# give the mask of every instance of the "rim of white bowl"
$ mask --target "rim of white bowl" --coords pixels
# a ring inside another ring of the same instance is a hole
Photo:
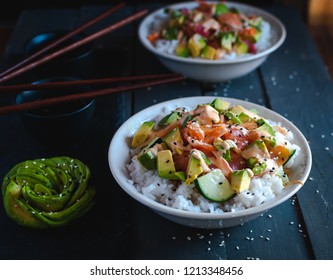
[[[144,35],[144,31],[155,15],[162,13],[165,8],[177,8],[189,6],[189,5],[194,6],[198,2],[189,1],[173,4],[167,5],[152,12],[144,18],[141,22],[139,26],[138,33],[139,39],[144,47],[156,55],[166,59],[185,63],[198,64],[214,65],[229,64],[235,64],[255,60],[266,56],[270,54],[276,50],[282,45],[286,38],[287,32],[285,27],[281,20],[272,14],[260,8],[246,4],[232,1],[226,2],[227,6],[240,8],[245,9],[250,9],[262,15],[264,19],[275,22],[275,23],[279,28],[281,33],[281,37],[272,45],[268,48],[261,52],[252,55],[244,56],[233,59],[227,60],[206,60],[198,58],[185,58],[179,57],[175,55],[164,53],[157,50],[147,39]],[[209,3],[217,3],[217,1],[206,1]]]
[[[290,198],[299,191],[306,181],[310,173],[312,165],[312,154],[308,142],[300,130],[292,123],[287,119],[274,111],[255,103],[233,98],[226,98],[222,97],[222,99],[233,104],[238,104],[252,108],[259,109],[259,114],[264,115],[269,114],[279,118],[278,121],[288,125],[286,126],[292,130],[294,135],[299,139],[301,148],[307,163],[304,167],[301,178],[297,178],[303,184],[295,184],[288,187],[289,192],[279,195],[275,198],[257,206],[234,212],[213,213],[201,212],[192,212],[169,207],[151,199],[138,191],[133,184],[128,183],[129,177],[125,178],[119,175],[122,168],[126,169],[127,175],[128,172],[125,166],[119,167],[116,161],[111,160],[113,153],[117,154],[119,141],[125,141],[123,136],[130,137],[131,133],[128,129],[130,123],[131,123],[142,115],[147,115],[150,111],[158,108],[162,108],[176,102],[183,104],[189,104],[185,101],[194,101],[198,100],[197,104],[205,102],[210,102],[217,96],[195,96],[189,97],[174,99],[158,103],[140,111],[131,117],[121,125],[114,135],[111,141],[108,152],[108,161],[111,172],[115,180],[124,191],[137,201],[154,210],[167,214],[179,217],[202,220],[215,220],[241,218],[262,213],[272,208],[281,204]],[[128,151],[131,149],[128,146]]]

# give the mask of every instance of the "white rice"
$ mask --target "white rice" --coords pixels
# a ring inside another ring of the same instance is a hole
[[[261,29],[262,35],[258,42],[255,45],[257,49],[257,53],[261,52],[267,49],[271,46],[271,27],[269,23],[263,20],[262,22]],[[155,48],[159,51],[163,53],[172,55],[176,55],[175,50],[178,44],[178,40],[157,40],[155,44]],[[232,53],[225,54],[221,59],[221,60],[225,59],[226,60],[232,60],[237,58],[240,57],[236,52],[230,52]],[[243,54],[240,56],[249,56],[253,54],[251,54]]]

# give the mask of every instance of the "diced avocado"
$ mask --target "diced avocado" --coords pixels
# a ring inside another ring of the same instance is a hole
[[[171,131],[163,138],[163,142],[167,145],[169,149],[176,153],[181,154],[183,153],[183,148],[182,150],[183,144],[183,142],[178,126]]]
[[[164,117],[158,122],[158,126],[160,127],[167,126],[175,122],[180,119],[180,115],[179,112],[173,111],[175,112],[172,112]]]
[[[229,111],[232,113],[238,115],[239,117],[242,113],[247,115],[249,117],[256,121],[257,120],[260,118],[257,113],[252,111],[253,110],[248,110],[243,107],[240,105],[234,105],[236,106],[232,106]]]
[[[225,115],[229,121],[228,122],[228,123],[232,123],[241,124],[242,123],[238,116],[239,115],[234,114],[230,112],[226,112],[228,113],[225,113]]]
[[[236,170],[231,173],[231,187],[235,192],[239,193],[245,190],[249,189],[250,184],[251,180],[251,177],[249,173],[246,169],[242,170]]]
[[[225,50],[230,51],[232,48],[234,40],[234,36],[233,34],[228,32],[229,33],[223,33],[221,37],[221,45]]]
[[[212,101],[211,106],[215,109],[219,112],[219,113],[224,111],[228,110],[230,103],[219,98],[216,98]]]
[[[241,112],[238,117],[239,119],[242,123],[255,122],[255,119],[254,119],[244,112]]]
[[[188,47],[184,44],[180,44],[176,46],[175,51],[176,55],[180,57],[184,57],[186,58],[190,56],[190,51]]]
[[[214,60],[216,53],[216,49],[210,46],[206,45],[203,49],[201,55],[201,57],[207,59]]]
[[[150,133],[154,127],[155,123],[154,121],[147,121],[141,124],[141,125],[135,134],[132,140],[131,146],[132,148],[136,148],[142,144],[146,141]]]
[[[269,134],[273,136],[275,136],[275,132],[271,125],[264,119],[259,119],[261,120],[257,120],[258,127],[257,130],[261,130],[268,133]]]
[[[215,6],[215,15],[218,16],[224,13],[228,13],[229,11],[228,7],[223,3],[217,3]]]
[[[236,39],[235,50],[238,55],[249,53],[248,52],[248,45],[239,39],[237,41]]]
[[[181,171],[178,171],[174,173],[178,178],[179,179],[184,182],[186,181],[186,176],[185,172]]]
[[[252,157],[263,158],[270,158],[270,155],[268,150],[263,140],[256,140],[249,145],[243,150],[241,155],[242,155],[243,158],[248,159]]]
[[[271,147],[275,147],[276,143],[275,132],[271,125],[264,120],[265,119],[261,119],[257,121],[257,123],[259,126],[255,129],[261,131],[267,134],[263,139],[267,145],[268,145]]]
[[[141,164],[144,167],[149,170],[153,170],[156,169],[156,158],[152,152],[153,151],[148,150],[148,151],[139,155],[138,156],[138,160]]]
[[[171,179],[177,180],[178,178],[174,173],[176,172],[174,163],[171,151],[169,150],[161,150],[163,151],[159,151],[157,155],[157,166],[158,176],[162,178]]]
[[[188,185],[194,181],[203,171],[203,169],[201,165],[200,160],[195,157],[192,155],[191,155],[187,166],[186,175],[186,185]]]
[[[201,52],[206,45],[206,42],[204,38],[199,34],[195,34],[189,39],[187,48],[188,47],[191,53],[192,57],[199,57]]]
[[[195,184],[201,194],[206,198],[212,201],[217,202],[224,202],[232,198],[236,193],[231,187],[229,182],[224,175],[220,169],[215,169],[210,172],[200,177],[195,180]]]
[[[289,183],[289,179],[288,175],[284,172],[284,170],[282,166],[280,166],[275,173],[276,176],[280,178],[281,178],[283,185],[284,186],[285,186]]]

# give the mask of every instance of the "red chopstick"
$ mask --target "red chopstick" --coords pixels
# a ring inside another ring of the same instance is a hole
[[[74,101],[76,100],[94,98],[111,94],[116,93],[130,91],[140,89],[142,88],[155,86],[168,83],[184,80],[185,77],[177,74],[172,77],[165,78],[151,81],[147,82],[143,82],[138,84],[121,86],[110,88],[103,89],[80,93],[39,100],[15,105],[0,107],[0,115],[5,114],[40,108],[45,107],[52,105]]]
[[[13,71],[24,65],[25,65],[34,59],[43,54],[47,51],[55,47],[77,34],[81,32],[85,29],[100,21],[115,12],[122,8],[124,5],[124,3],[119,3],[119,4],[109,9],[95,18],[87,22],[70,32],[66,34],[57,40],[51,43],[45,47],[13,66],[6,70],[1,73],[0,74],[0,78],[1,78]]]
[[[12,72],[0,78],[0,83],[7,81],[34,68],[55,58],[74,49],[103,36],[143,16],[149,12],[146,10],[142,10],[120,21],[90,35],[61,49],[53,52],[41,58],[26,65],[23,65],[23,67],[19,68]]]
[[[156,79],[171,78],[180,75],[178,74],[172,73],[170,74],[161,74],[151,75],[137,76],[115,77],[99,78],[95,79],[77,80],[66,81],[52,82],[48,82],[37,84],[23,84],[3,86],[0,85],[0,93],[11,93],[30,90],[48,89],[65,88],[80,86],[103,85],[121,82],[131,82],[135,81]]]

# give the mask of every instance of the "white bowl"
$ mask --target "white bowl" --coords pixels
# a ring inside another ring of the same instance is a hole
[[[139,38],[144,47],[149,51],[157,56],[160,61],[165,67],[174,72],[182,74],[186,77],[195,80],[203,82],[213,82],[211,83],[221,82],[241,77],[251,72],[261,65],[271,53],[278,49],[286,39],[286,30],[282,22],[277,18],[271,14],[259,8],[252,6],[235,2],[226,2],[227,6],[236,8],[240,11],[246,14],[255,14],[262,17],[265,21],[269,23],[271,27],[271,32],[270,47],[263,51],[258,53],[232,59],[208,60],[197,58],[184,58],[171,54],[164,53],[155,48],[147,39],[147,36],[153,32],[159,30],[161,25],[166,21],[167,17],[164,12],[165,8],[185,8],[192,9],[197,6],[197,2],[185,2],[161,8],[148,15],[140,24],[138,32]]]
[[[213,213],[195,213],[168,207],[145,196],[141,193],[129,182],[130,178],[126,165],[130,160],[130,139],[141,124],[145,121],[155,119],[166,107],[170,110],[180,107],[195,108],[197,104],[210,103],[215,97],[211,96],[180,98],[160,103],[147,108],[139,112],[127,120],[118,130],[113,137],[109,147],[108,156],[109,167],[115,179],[123,190],[137,201],[155,211],[160,215],[174,222],[192,227],[203,228],[220,228],[234,226],[251,220],[257,217],[261,214],[278,205],[290,198],[301,188],[300,184],[289,186],[285,191],[275,198],[255,207],[233,213],[229,212],[221,213],[217,214]],[[249,109],[256,109],[260,115],[267,119],[282,123],[281,125],[292,131],[294,135],[293,143],[297,144],[302,149],[296,158],[290,174],[290,181],[299,180],[304,184],[309,175],[312,163],[312,155],[307,141],[297,127],[280,115],[266,108],[256,104],[231,98],[222,98],[232,105],[240,105]]]

